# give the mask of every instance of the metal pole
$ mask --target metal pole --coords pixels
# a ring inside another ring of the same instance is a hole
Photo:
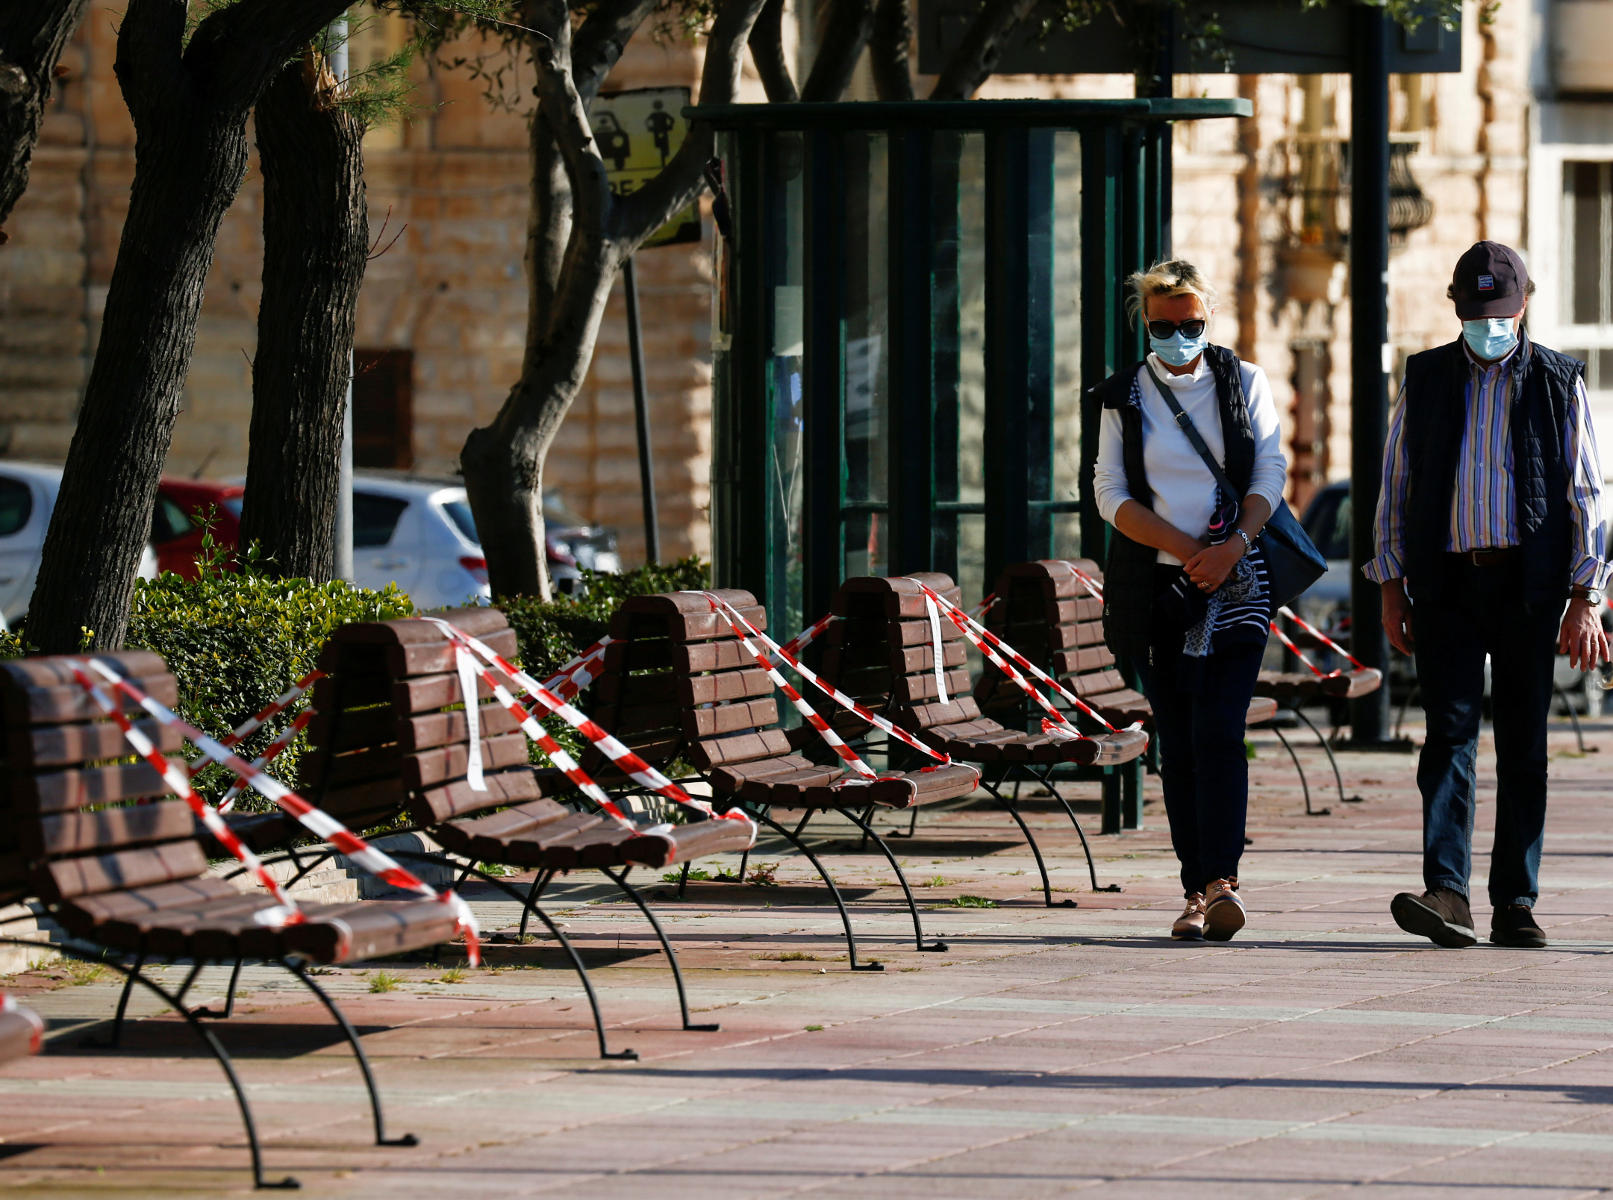
[[[1373,556],[1373,525],[1380,487],[1388,405],[1387,374],[1389,351],[1387,332],[1389,116],[1387,57],[1387,20],[1382,9],[1357,1],[1352,14],[1351,140],[1350,145],[1351,208],[1349,236],[1352,328],[1351,513],[1352,524],[1351,649],[1361,663],[1387,672],[1388,640],[1382,627],[1380,589],[1361,574],[1360,567]],[[1386,685],[1351,703],[1352,741],[1359,746],[1382,744],[1388,727],[1389,689]]]
[[[651,458],[649,419],[647,405],[640,319],[634,259],[631,254],[625,262],[623,275],[625,290],[631,368],[647,562],[658,563],[661,557],[656,499]]]
[[[333,535],[333,573],[335,577],[351,582],[355,579],[353,548],[353,351],[349,346],[347,380],[343,419],[343,434],[339,459],[339,481]],[[333,22],[329,28],[331,69],[344,88],[349,77],[348,22],[343,18]]]

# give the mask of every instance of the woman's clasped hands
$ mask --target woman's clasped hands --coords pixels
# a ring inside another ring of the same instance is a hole
[[[1242,538],[1234,537],[1202,549],[1184,562],[1183,569],[1193,584],[1201,591],[1208,594],[1218,589],[1247,551]]]

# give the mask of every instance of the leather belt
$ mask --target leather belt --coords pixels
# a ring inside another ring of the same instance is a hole
[[[1516,561],[1521,553],[1520,547],[1485,548],[1449,552],[1452,557],[1464,563],[1477,567],[1492,567],[1508,565]]]

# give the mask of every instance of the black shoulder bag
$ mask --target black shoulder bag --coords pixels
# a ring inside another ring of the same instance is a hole
[[[1327,568],[1326,562],[1284,500],[1280,500],[1260,535],[1271,592],[1273,611],[1291,603],[1323,575]],[[1191,419],[1180,406],[1168,386],[1161,381],[1151,365],[1144,362],[1150,376],[1172,412],[1174,419],[1228,497],[1240,505],[1243,499],[1211,452]]]

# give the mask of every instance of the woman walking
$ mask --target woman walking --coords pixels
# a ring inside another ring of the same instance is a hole
[[[1153,711],[1166,811],[1187,904],[1170,932],[1177,939],[1229,940],[1247,920],[1236,877],[1244,842],[1248,787],[1243,727],[1268,636],[1271,606],[1259,536],[1286,488],[1286,467],[1270,385],[1262,369],[1207,341],[1216,295],[1193,265],[1176,259],[1130,276],[1127,312],[1146,323],[1151,352],[1142,363],[1116,373],[1092,391],[1103,410],[1095,475],[1096,500],[1101,514],[1115,529],[1106,572],[1104,615],[1106,642],[1136,669]],[[1240,494],[1226,496],[1185,430],[1189,421]]]

